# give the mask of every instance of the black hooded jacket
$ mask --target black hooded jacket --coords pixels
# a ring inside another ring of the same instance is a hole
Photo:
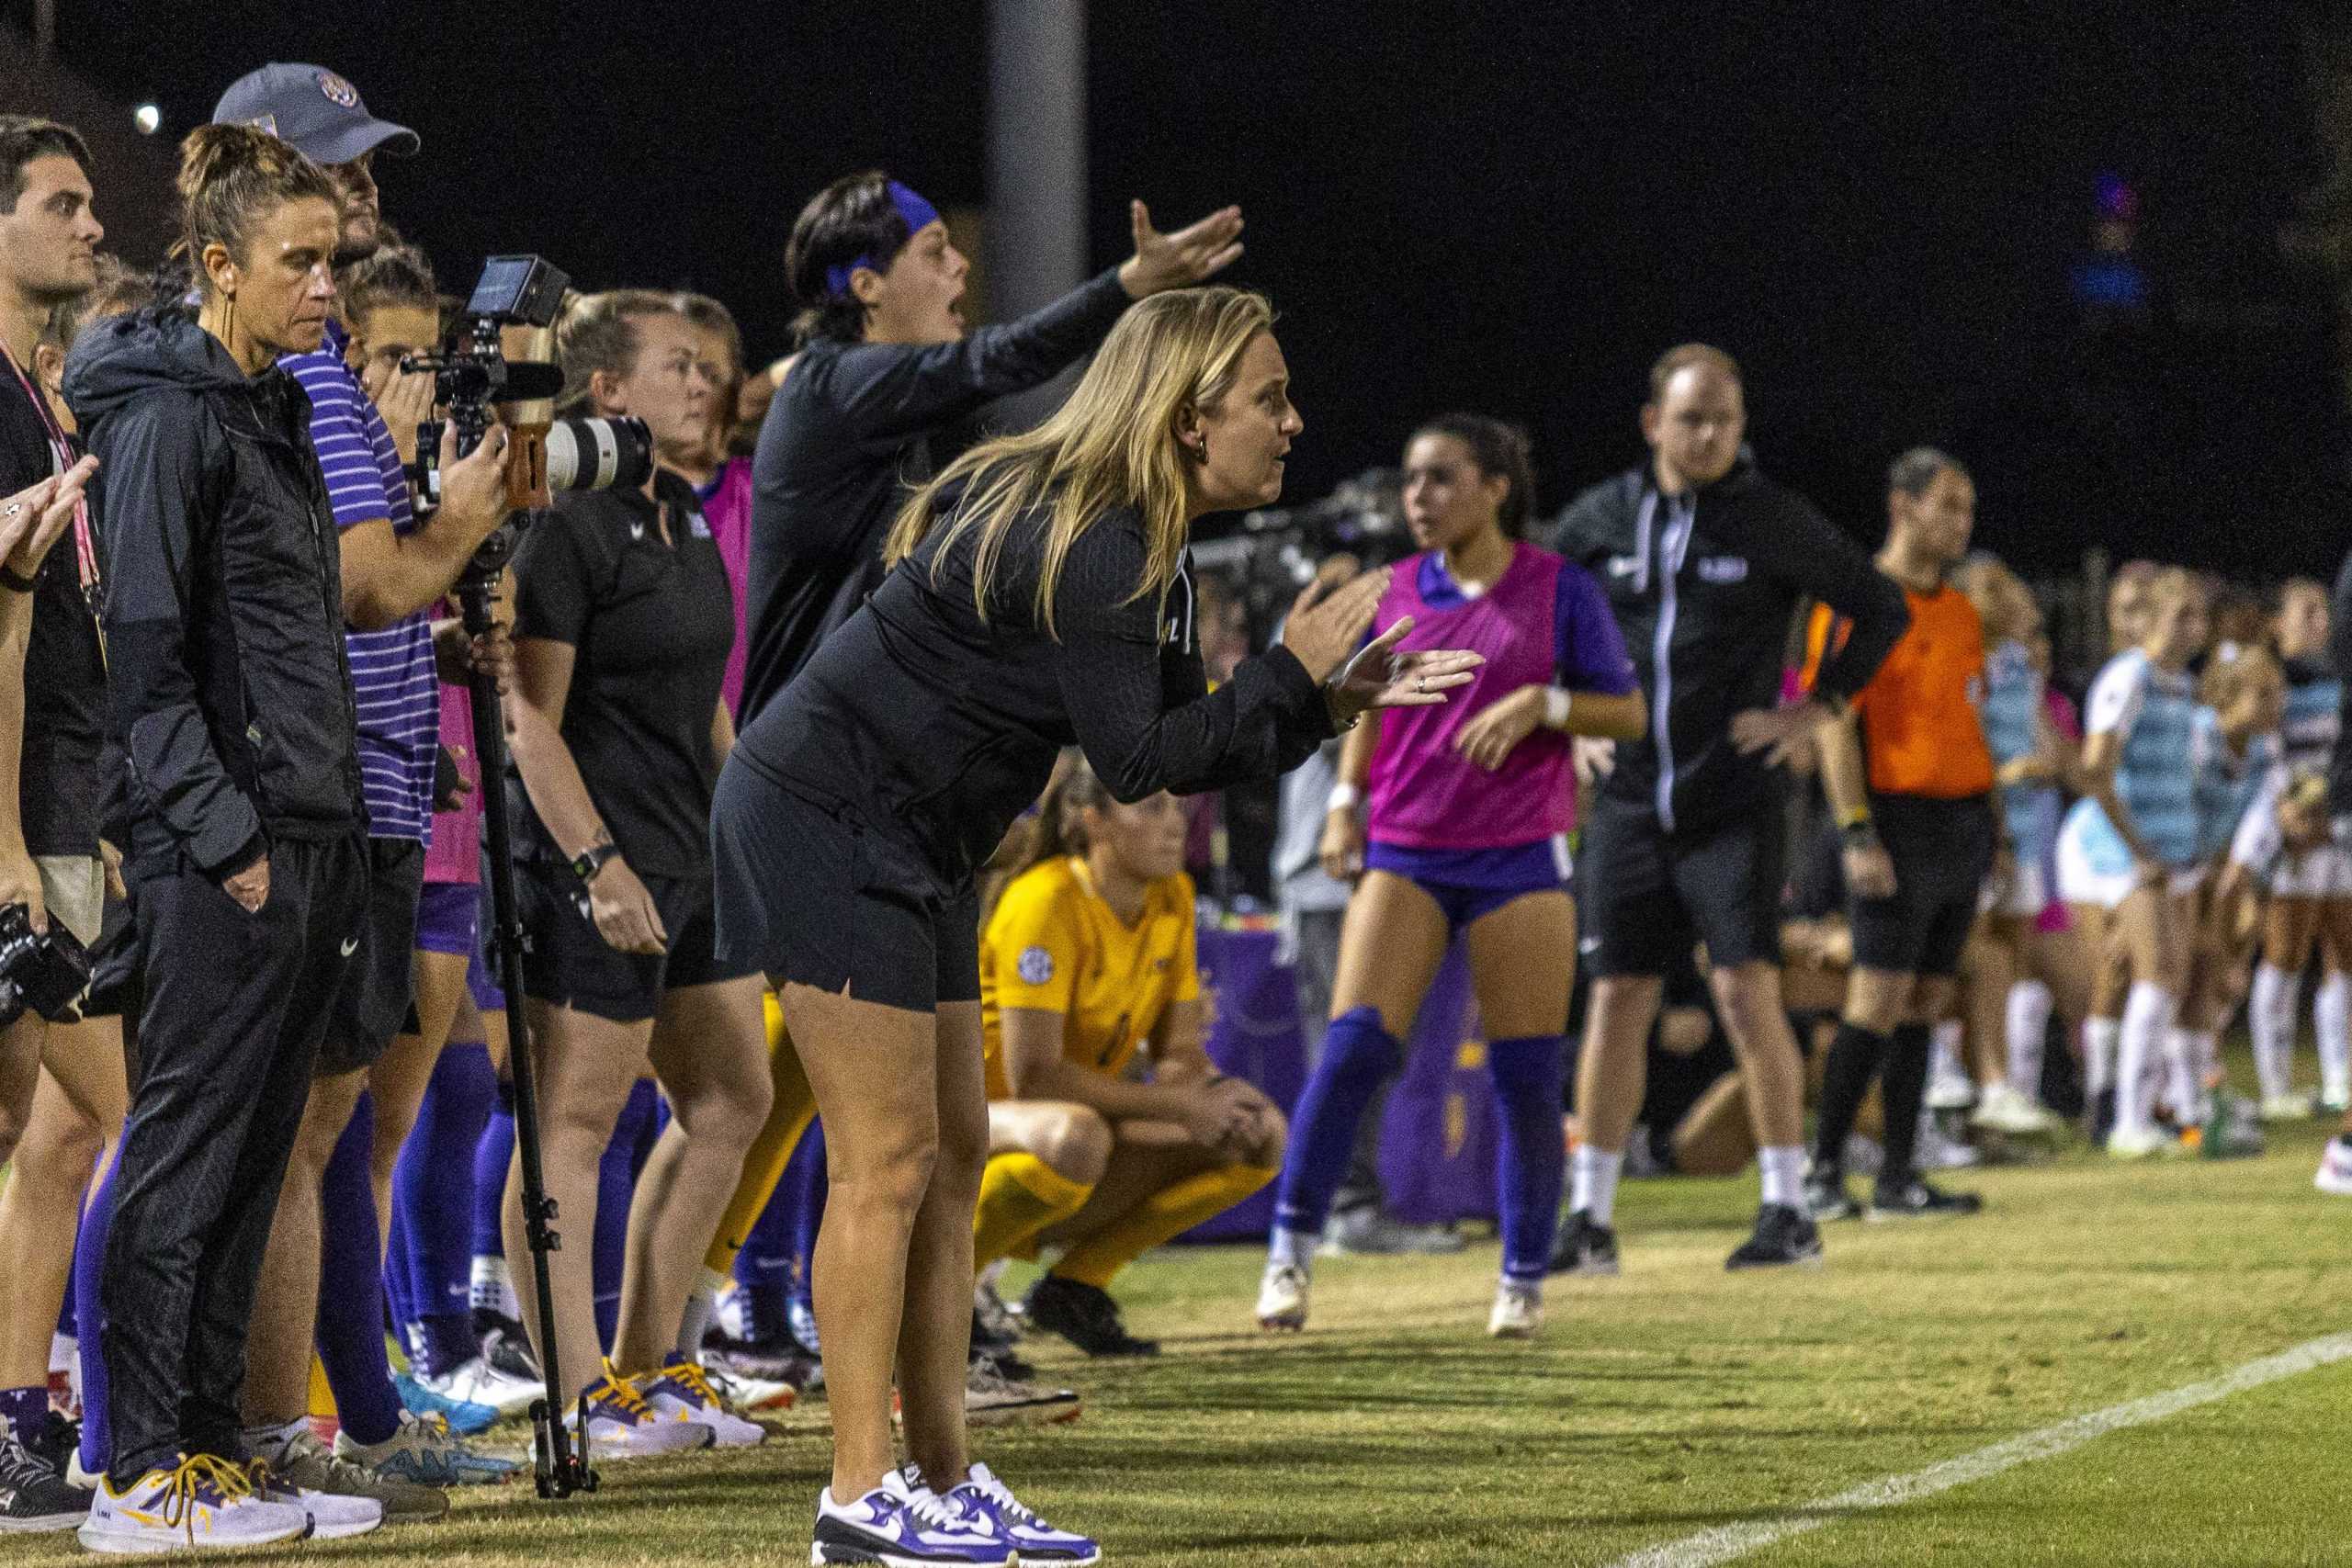
[[[186,864],[214,877],[240,871],[277,838],[326,839],[365,829],[354,701],[343,633],[336,529],[308,429],[309,400],[288,372],[275,367],[250,378],[185,310],[166,308],[104,321],[84,333],[68,357],[63,391],[101,468],[96,480],[106,510],[108,740],[128,761],[129,859],[139,875]]]
[[[1781,779],[1759,755],[1740,754],[1728,733],[1737,712],[1777,705],[1792,618],[1802,599],[1822,601],[1853,624],[1843,648],[1823,664],[1815,690],[1849,699],[1865,686],[1909,624],[1903,592],[1805,499],[1769,479],[1744,456],[1728,474],[1690,496],[1662,497],[1647,466],[1594,486],[1572,502],[1557,525],[1553,547],[1603,583],[1647,700],[1651,728],[1641,740],[1618,745],[1607,794],[1653,809],[1668,831],[1707,827],[1759,809],[1775,809],[1781,797]]]

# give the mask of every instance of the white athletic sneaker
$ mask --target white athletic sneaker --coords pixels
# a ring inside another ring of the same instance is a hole
[[[272,1471],[267,1461],[254,1460],[247,1471],[256,1495],[266,1503],[300,1507],[311,1520],[311,1539],[323,1540],[349,1539],[371,1533],[385,1523],[385,1505],[373,1498],[358,1495],[330,1493],[294,1485]]]
[[[1978,1098],[1975,1085],[1966,1073],[1943,1066],[1933,1075],[1925,1091],[1924,1104],[1928,1110],[1939,1111],[1964,1109],[1974,1103]]]
[[[717,1438],[712,1427],[654,1410],[631,1382],[619,1377],[607,1362],[603,1379],[584,1393],[592,1462],[613,1461],[708,1449]],[[577,1404],[568,1406],[565,1419],[576,1435],[580,1425]]]
[[[829,1564],[882,1564],[886,1568],[1011,1568],[1016,1558],[1011,1540],[994,1517],[955,1506],[926,1488],[910,1487],[903,1472],[892,1470],[874,1491],[848,1502],[837,1502],[829,1487],[820,1495],[809,1561],[817,1568]]]
[[[1542,1325],[1544,1314],[1542,1287],[1524,1285],[1507,1280],[1498,1283],[1487,1330],[1491,1337],[1509,1339],[1530,1339],[1535,1337]]]
[[[756,1447],[768,1438],[768,1429],[731,1410],[697,1364],[673,1353],[659,1372],[643,1374],[633,1380],[649,1404],[657,1412],[682,1421],[707,1426],[714,1433],[714,1447]]]
[[[1308,1314],[1309,1278],[1306,1270],[1294,1264],[1268,1263],[1256,1305],[1256,1317],[1261,1330],[1303,1330]]]
[[[1932,1119],[1924,1118],[1915,1143],[1915,1165],[1919,1171],[1947,1170],[1972,1168],[1980,1163],[1982,1156],[1973,1145],[1947,1135]]]
[[[2303,1094],[2288,1093],[2263,1097],[2257,1110],[2258,1120],[2266,1123],[2300,1122],[2310,1118],[2314,1112],[2312,1097]]]
[[[412,1372],[419,1385],[446,1398],[492,1406],[505,1418],[526,1414],[533,1400],[543,1395],[543,1384],[516,1378],[491,1365],[485,1358],[478,1356],[440,1377]]]
[[[983,1462],[971,1465],[967,1480],[950,1489],[944,1499],[951,1506],[985,1509],[992,1516],[1025,1568],[1091,1568],[1102,1559],[1102,1550],[1095,1540],[1053,1526],[1019,1500]]]
[[[2324,1084],[2318,1097],[2317,1105],[2321,1111],[2329,1114],[2341,1114],[2352,1107],[2352,1087],[2342,1083]]]
[[[77,1529],[84,1548],[102,1554],[137,1554],[266,1545],[307,1537],[312,1529],[311,1516],[300,1506],[266,1501],[255,1495],[246,1472],[214,1455],[187,1458],[174,1470],[151,1469],[125,1492],[117,1493],[109,1481],[100,1477],[87,1519]]]
[[[1971,1125],[2016,1136],[2041,1136],[2055,1131],[2058,1122],[2054,1115],[2010,1084],[2004,1082],[1987,1088],[1969,1120]]]
[[[2178,1153],[2180,1146],[2172,1135],[2157,1128],[2150,1127],[2138,1130],[2118,1130],[2110,1134],[2106,1147],[2109,1156],[2121,1160],[2134,1160]]]
[[[2352,1197],[2352,1134],[2340,1134],[2330,1138],[2324,1146],[2322,1159],[2314,1178],[2314,1187],[2320,1191],[2333,1195]]]

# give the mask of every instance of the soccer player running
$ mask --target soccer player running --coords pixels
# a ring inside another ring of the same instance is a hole
[[[1119,322],[1064,407],[1035,430],[978,446],[909,502],[892,536],[892,571],[872,599],[748,725],[723,773],[713,808],[720,954],[763,969],[775,987],[824,1119],[831,1187],[816,1254],[816,1303],[834,1443],[831,1483],[819,1504],[812,1562],[990,1564],[1098,1560],[1092,1541],[1044,1525],[967,1451],[965,1393],[974,1272],[972,1223],[988,1148],[974,877],[1046,782],[1059,747],[1078,743],[1116,799],[1214,788],[1284,771],[1370,707],[1437,703],[1479,662],[1475,653],[1396,652],[1407,626],[1363,644],[1386,572],[1299,600],[1277,647],[1205,691],[1186,542],[1198,516],[1272,502],[1299,421],[1269,305],[1250,292],[1208,287],[1147,300]],[[902,1393],[908,1468],[899,1468],[892,1418],[893,1374]]]
[[[1645,703],[1611,610],[1587,570],[1520,538],[1532,504],[1532,472],[1524,434],[1491,417],[1451,413],[1416,432],[1405,454],[1404,511],[1419,553],[1398,563],[1373,626],[1413,625],[1404,645],[1475,648],[1487,661],[1466,697],[1438,709],[1399,712],[1357,728],[1345,741],[1322,846],[1333,871],[1363,876],[1350,902],[1325,1043],[1299,1101],[1256,1313],[1263,1328],[1304,1327],[1313,1254],[1373,1097],[1401,1064],[1406,1035],[1453,939],[1464,940],[1502,1121],[1502,1269],[1487,1326],[1497,1337],[1528,1337],[1537,1332],[1565,1171],[1560,1120],[1575,923],[1566,840],[1576,811],[1570,735],[1632,739],[1645,728]],[[1358,827],[1356,800],[1368,799],[1367,825]]]
[[[2303,974],[2316,945],[2324,973],[2312,1010],[2321,1070],[2321,1108],[2340,1112],[2352,1105],[2352,852],[2327,837],[2318,793],[2338,744],[2342,682],[2327,661],[2331,625],[2327,591],[2312,579],[2296,578],[2281,587],[2274,637],[2288,688],[2282,731],[2283,766],[2273,771],[2231,845],[2230,863],[2267,894],[2261,927],[2261,956],[2254,974],[2247,1011],[2265,1122],[2298,1121],[2312,1113],[2310,1099],[2292,1093],[2292,1063]]]
[[[1204,1051],[1207,1024],[1197,961],[1193,884],[1183,869],[1187,816],[1178,796],[1162,792],[1122,805],[1081,760],[1063,769],[1043,800],[1037,829],[1001,891],[980,940],[980,990],[989,1095],[989,1148],[975,1223],[975,1268],[1043,1243],[1065,1248],[1027,1295],[1027,1321],[1095,1356],[1153,1356],[1159,1343],[1128,1334],[1107,1288],[1120,1270],[1145,1251],[1245,1201],[1276,1176],[1285,1131],[1282,1113],[1252,1086],[1215,1070]],[[1127,1069],[1140,1054],[1149,1060],[1149,1080],[1133,1081]]]
[[[1555,547],[1603,582],[1647,700],[1648,734],[1617,747],[1614,765],[1589,818],[1583,849],[1591,931],[1583,943],[1594,977],[1577,1097],[1585,1137],[1574,1158],[1571,1211],[1555,1250],[1554,1269],[1608,1273],[1617,1267],[1612,1203],[1627,1140],[1643,1097],[1645,1050],[1666,974],[1695,940],[1705,942],[1718,1013],[1742,1066],[1759,1151],[1763,1198],[1753,1233],[1727,1259],[1734,1269],[1817,1259],[1819,1233],[1803,1211],[1802,1063],[1779,993],[1779,903],[1784,876],[1782,761],[1825,716],[1840,710],[1875,672],[1906,624],[1902,592],[1806,501],[1762,476],[1742,445],[1746,418],[1741,372],[1721,349],[1685,344],[1657,361],[1640,423],[1653,460],[1584,493],[1561,519]],[[1843,646],[1824,660],[1811,696],[1777,708],[1785,643],[1800,600],[1815,598],[1852,623]]]
[[[1876,563],[1905,592],[1909,626],[1847,713],[1825,721],[1817,732],[1821,780],[1841,835],[1854,960],[1841,1021],[1826,1058],[1805,1207],[1815,1222],[1855,1217],[1860,1211],[1846,1189],[1842,1154],[1871,1078],[1883,1077],[1884,1154],[1869,1210],[1871,1219],[1972,1213],[1982,1205],[1976,1195],[1939,1191],[1917,1171],[1915,1145],[1928,1070],[1931,1029],[1955,1004],[1958,969],[1997,845],[1994,762],[1976,705],[1986,667],[1983,628],[1976,608],[1945,577],[1965,556],[1973,523],[1975,491],[1967,469],[1938,449],[1918,446],[1897,457],[1888,473],[1889,533]],[[1845,628],[1826,608],[1815,609],[1807,632],[1809,673],[1840,642]]]
[[[2106,911],[2106,957],[2128,984],[2119,1028],[2111,1084],[2115,1104],[2107,1151],[2118,1158],[2142,1158],[2174,1145],[2152,1122],[2154,1077],[2188,974],[2205,848],[2197,801],[2197,706],[2188,665],[2205,642],[2204,591],[2189,573],[2176,569],[2160,572],[2151,584],[2141,644],[2110,660],[2089,692],[2082,770],[2086,795],[2069,812],[2058,841],[2061,892],[2067,903]],[[2096,1038],[2089,1032],[2088,1083],[2095,1092],[2109,1087]]]

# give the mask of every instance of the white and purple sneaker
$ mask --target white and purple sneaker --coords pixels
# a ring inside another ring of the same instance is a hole
[[[847,1504],[836,1503],[829,1487],[821,1494],[810,1554],[810,1564],[880,1564],[884,1568],[1009,1568],[1015,1561],[1013,1546],[993,1513],[951,1504],[898,1470],[886,1474],[882,1485]]]
[[[1053,1526],[1016,1498],[1010,1489],[983,1463],[972,1464],[967,1480],[950,1490],[945,1499],[968,1510],[985,1511],[997,1521],[1023,1564],[1057,1564],[1071,1568],[1090,1568],[1102,1560],[1102,1549],[1095,1540]]]

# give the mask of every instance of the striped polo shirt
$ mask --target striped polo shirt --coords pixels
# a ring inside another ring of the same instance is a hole
[[[438,687],[429,618],[422,610],[380,631],[345,630],[355,697],[364,795],[371,837],[429,842],[439,722]],[[311,432],[338,529],[389,517],[397,534],[406,535],[414,525],[408,482],[389,428],[343,359],[347,335],[340,324],[330,321],[321,350],[280,361],[304,389],[311,404]]]

